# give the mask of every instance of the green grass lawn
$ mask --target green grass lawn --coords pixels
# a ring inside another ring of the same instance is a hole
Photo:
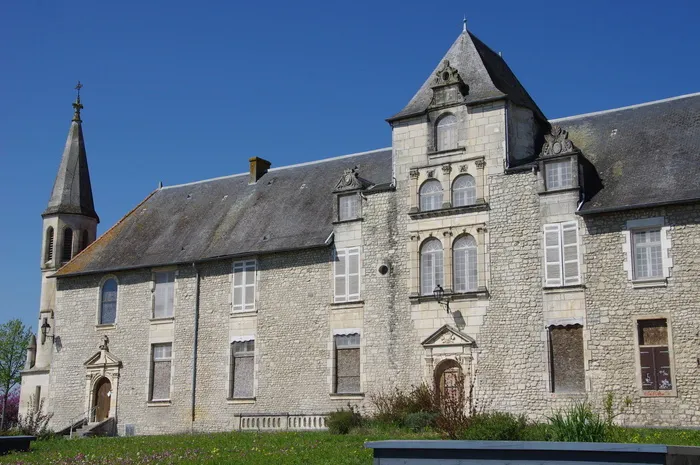
[[[146,436],[122,438],[99,438],[72,440],[63,439],[33,442],[31,452],[11,454],[0,458],[0,464],[73,464],[218,464],[277,465],[281,464],[318,465],[372,465],[372,452],[362,447],[365,441],[392,439],[438,439],[437,434],[428,432],[415,434],[401,431],[374,431],[357,431],[345,436],[333,435],[326,432],[230,433],[165,436]],[[700,446],[700,430],[627,429],[620,435],[624,442],[653,443]]]

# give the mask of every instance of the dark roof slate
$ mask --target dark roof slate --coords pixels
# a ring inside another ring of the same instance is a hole
[[[569,138],[588,161],[592,163],[602,184],[601,189],[585,202],[580,210],[581,214],[615,210],[623,210],[659,204],[668,204],[700,199],[700,93],[651,103],[602,112],[560,119],[551,121],[569,131]]]
[[[59,214],[77,214],[95,218],[99,223],[99,218],[95,210],[92,192],[85,146],[81,122],[74,120],[71,125],[59,168],[48,205],[42,215]]]
[[[57,272],[57,276],[93,273],[192,262],[227,257],[259,254],[324,246],[333,231],[333,190],[346,169],[358,166],[360,175],[373,184],[380,185],[392,182],[391,148],[270,170],[255,183],[249,186],[249,173],[158,189],[97,240]]]
[[[496,53],[470,32],[464,31],[456,40],[418,91],[410,101],[400,112],[387,120],[392,121],[424,113],[431,102],[433,92],[431,86],[436,73],[441,68],[443,60],[449,60],[451,66],[457,69],[463,82],[469,87],[469,91],[464,100],[466,104],[482,102],[500,98],[507,98],[519,105],[531,109],[540,120],[547,121],[542,112],[518,80],[501,56]]]

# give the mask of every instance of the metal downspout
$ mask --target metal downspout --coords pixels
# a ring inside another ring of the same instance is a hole
[[[195,287],[195,301],[194,324],[194,339],[193,343],[192,366],[191,404],[191,430],[194,431],[194,425],[196,413],[195,414],[196,390],[197,360],[198,340],[198,326],[199,318],[200,296],[200,274],[194,262],[191,267],[195,270],[196,289]]]

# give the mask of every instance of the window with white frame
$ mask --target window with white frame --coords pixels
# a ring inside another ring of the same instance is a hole
[[[634,258],[633,263],[633,273],[634,279],[651,279],[663,277],[663,266],[661,236],[661,228],[639,231],[632,231],[632,238]]]
[[[637,321],[637,329],[641,382],[642,390],[647,391],[652,390],[673,390],[673,383],[667,319],[663,318],[656,319],[641,319]]]
[[[471,205],[476,204],[476,184],[475,179],[471,175],[465,174],[457,177],[453,183],[452,192],[452,206],[455,207]]]
[[[334,336],[335,356],[334,392],[338,394],[352,394],[361,392],[360,377],[360,334],[356,333],[355,334],[339,335]]]
[[[420,206],[420,211],[427,211],[439,209],[442,207],[443,199],[443,190],[440,181],[435,179],[431,179],[422,184],[419,192]]]
[[[239,341],[231,343],[231,365],[229,383],[229,397],[233,399],[250,398],[254,398],[254,354],[255,344],[254,340],[249,340],[245,341]]]
[[[153,318],[167,318],[173,316],[174,306],[174,293],[175,271],[154,272],[155,286],[154,311]]]
[[[169,400],[170,396],[171,373],[172,343],[166,343],[162,344],[152,344],[150,395],[148,399],[154,401],[165,400]]]
[[[354,248],[340,249],[335,251],[334,276],[334,302],[348,302],[360,300],[360,248],[356,247]]]
[[[355,219],[359,217],[360,213],[360,204],[359,200],[360,198],[358,194],[350,194],[348,195],[340,195],[338,198],[338,217],[339,221],[343,221]]]
[[[255,311],[255,306],[256,269],[256,260],[247,260],[243,261],[234,262],[233,267],[233,311]]]
[[[580,264],[578,238],[578,225],[576,221],[548,224],[544,225],[545,286],[575,285],[581,283],[580,272]]]
[[[571,160],[567,158],[567,159],[546,163],[545,168],[545,181],[547,190],[566,188],[573,187],[573,181],[572,164]]]
[[[443,285],[443,249],[441,241],[434,238],[428,240],[422,245],[420,255],[421,277],[420,275],[421,287],[421,295],[432,295],[437,285]]]
[[[476,291],[478,287],[477,270],[477,246],[476,241],[472,235],[464,235],[455,240],[453,244],[454,288],[455,292],[465,292]]]
[[[457,148],[458,130],[457,118],[452,114],[447,114],[438,120],[436,127],[436,150],[440,151],[453,149]]]
[[[116,319],[118,285],[116,279],[110,278],[102,284],[99,319],[99,324],[114,324]]]

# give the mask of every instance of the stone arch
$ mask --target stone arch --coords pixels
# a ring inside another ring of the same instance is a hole
[[[433,376],[433,380],[435,391],[441,400],[448,400],[456,402],[461,402],[465,394],[465,378],[464,371],[461,364],[456,360],[452,358],[446,358],[437,364],[434,370]]]

